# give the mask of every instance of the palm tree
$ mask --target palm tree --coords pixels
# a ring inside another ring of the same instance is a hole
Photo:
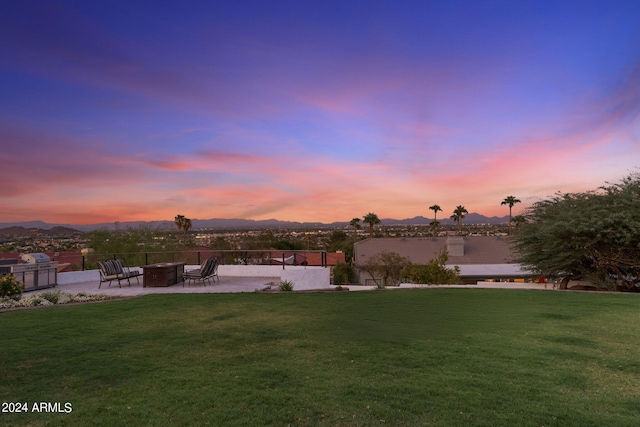
[[[350,224],[350,226],[354,227],[354,235],[358,234],[357,233],[357,230],[361,228],[360,221],[361,221],[359,217],[358,219],[357,217],[351,220],[349,224]]]
[[[174,219],[174,223],[176,224],[178,230],[182,230],[184,228],[184,224],[186,219],[185,216],[181,215],[176,215]]]
[[[183,215],[177,215],[174,219],[174,223],[176,224],[178,231],[183,230],[185,234],[189,231],[188,230],[192,227],[192,221],[188,218],[187,218]]]
[[[433,205],[429,207],[429,209],[434,211],[434,220],[432,224],[433,226],[434,231],[437,230],[437,224],[438,226],[437,217],[437,212],[442,210],[440,206],[436,204]]]
[[[187,218],[184,218],[183,224],[182,227],[185,233],[185,235],[192,226],[192,222],[191,219]]]
[[[373,234],[373,228],[375,224],[379,224],[381,222],[377,215],[374,213],[369,212],[371,213],[369,213],[363,217],[363,222],[369,224],[369,228],[370,238],[372,238]]]
[[[511,235],[512,212],[512,208],[516,203],[520,203],[521,201],[513,196],[507,196],[501,203],[501,205],[508,205],[509,207],[509,235]]]
[[[450,218],[458,223],[458,234],[461,234],[461,222],[464,217],[464,215],[468,213],[468,212],[464,206],[461,205],[457,206],[453,212],[453,214]]]

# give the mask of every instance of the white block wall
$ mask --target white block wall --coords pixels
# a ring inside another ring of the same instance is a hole
[[[218,275],[221,276],[244,277],[268,277],[279,278],[283,270],[282,266],[268,265],[219,265],[218,270]],[[194,267],[198,269],[198,266]]]
[[[322,267],[305,267],[299,266],[291,267],[287,266],[285,270],[281,270],[281,280],[288,280],[294,283],[294,291],[299,290],[307,290],[329,288],[330,286],[330,269]]]
[[[57,275],[57,283],[60,285],[88,282],[94,281],[98,283],[100,279],[99,270],[86,270],[84,271],[79,271],[59,273]]]

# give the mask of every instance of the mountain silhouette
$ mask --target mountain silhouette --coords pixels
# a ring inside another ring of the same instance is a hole
[[[0,223],[0,234],[20,234],[34,229],[51,230],[57,234],[76,231],[91,231],[99,229],[113,230],[118,229],[136,228],[144,226],[154,230],[176,229],[175,222],[168,220],[159,221],[136,221],[89,224],[52,224],[41,221],[33,221],[9,223]],[[230,229],[279,228],[339,227],[349,226],[349,221],[328,223],[314,222],[305,222],[285,221],[273,219],[261,220],[233,219],[192,219],[192,229]],[[508,216],[500,217],[489,217],[476,213],[471,213],[464,216],[463,224],[503,224],[508,223]],[[403,219],[381,218],[381,225],[427,225],[431,223],[432,218],[418,216],[411,218]],[[455,222],[447,217],[437,220],[443,225],[451,225]],[[25,231],[14,229],[10,232],[4,229],[22,227]]]

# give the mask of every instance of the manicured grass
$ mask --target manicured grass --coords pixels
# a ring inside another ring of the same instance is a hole
[[[369,426],[373,425],[496,426],[636,426],[640,417],[640,298],[632,295],[466,289],[416,290],[303,294],[194,294],[160,295],[104,303],[0,313],[0,402],[49,402],[72,403],[72,413],[0,413],[0,424],[41,426],[45,425],[112,426],[119,425],[182,426],[221,425]]]

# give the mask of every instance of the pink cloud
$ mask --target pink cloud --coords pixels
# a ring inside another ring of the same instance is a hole
[[[97,144],[93,146],[86,141],[82,141],[50,132],[45,133],[32,129],[21,128],[4,122],[0,127],[0,140],[3,150],[2,156],[5,157],[5,164],[0,170],[0,182],[8,184],[6,195],[12,195],[46,191],[57,186],[73,185],[77,184],[100,186],[126,182],[140,174],[129,168],[131,161],[124,156],[118,156],[107,150],[102,151]]]
[[[163,159],[149,159],[141,158],[139,162],[146,165],[161,169],[161,170],[174,172],[191,171],[195,169],[201,169],[201,163],[195,160],[187,159],[182,156],[163,156]]]

